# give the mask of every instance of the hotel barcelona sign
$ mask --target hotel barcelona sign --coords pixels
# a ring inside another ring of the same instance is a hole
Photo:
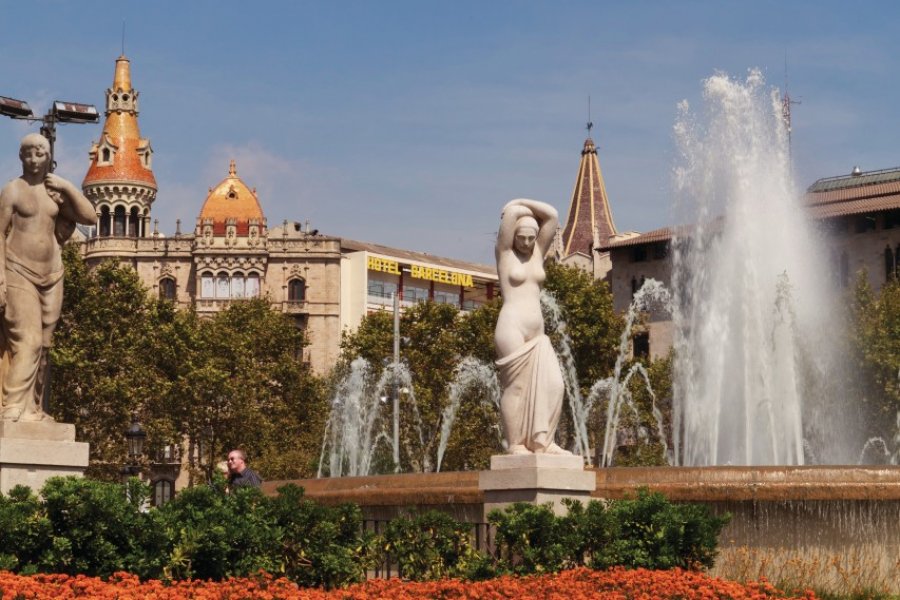
[[[435,268],[414,265],[410,265],[410,274],[413,278],[466,287],[474,287],[472,275],[458,272]],[[396,261],[389,259],[381,258],[369,255],[367,262],[368,271],[369,270],[399,275],[401,274],[400,264]]]

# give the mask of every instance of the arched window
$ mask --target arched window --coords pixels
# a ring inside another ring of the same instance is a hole
[[[231,296],[234,298],[245,298],[245,279],[243,273],[237,273],[232,276],[231,281]]]
[[[102,153],[102,162],[107,163],[109,163],[111,159],[111,152],[109,148],[103,148]]]
[[[153,495],[153,506],[158,507],[162,506],[172,499],[174,495],[174,483],[170,480],[164,479],[160,479],[152,483]]]
[[[138,210],[135,206],[130,212],[128,224],[128,237],[138,237],[139,225],[139,215]]]
[[[217,275],[216,282],[216,293],[215,295],[217,299],[226,299],[230,298],[230,276],[226,273],[222,272]]]
[[[121,206],[117,206],[114,211],[113,226],[113,236],[126,236],[125,225],[125,209]]]
[[[159,281],[159,298],[174,301],[176,297],[176,281],[170,277],[165,277]]]
[[[260,296],[260,279],[258,274],[252,273],[247,278],[245,284],[245,297],[250,298],[255,298]]]
[[[215,281],[212,273],[207,272],[201,275],[201,298],[215,298]]]
[[[884,252],[885,268],[885,281],[889,283],[890,281],[896,277],[896,269],[894,253],[890,247],[886,247]]]
[[[103,206],[101,209],[101,213],[99,219],[99,236],[110,236],[110,210],[108,206]]]
[[[301,302],[305,301],[306,287],[305,279],[300,278],[289,280],[288,287],[288,300],[292,302]]]

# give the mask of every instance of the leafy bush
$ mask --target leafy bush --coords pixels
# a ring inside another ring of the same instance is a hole
[[[491,511],[487,520],[496,527],[495,541],[497,548],[497,567],[500,572],[509,572],[517,574],[538,574],[558,571],[576,564],[572,549],[581,546],[578,529],[572,526],[572,521],[555,515],[550,505],[535,505],[519,501],[502,510]]]
[[[472,545],[470,535],[471,525],[459,522],[443,512],[432,510],[420,514],[397,518],[390,522],[384,535],[383,549],[398,565],[398,569],[401,577],[419,581],[466,577],[473,568],[478,568],[481,564],[480,557]]]
[[[284,574],[301,585],[312,586],[337,587],[364,580],[366,571],[374,564],[375,550],[375,541],[371,535],[362,532],[362,512],[358,506],[349,504],[332,507],[322,505],[303,497],[303,489],[293,484],[278,488],[279,495],[271,500],[271,512],[281,532],[280,552]]]
[[[160,516],[167,540],[167,559],[163,570],[166,578],[179,579],[190,578],[217,579],[249,575],[261,569],[270,572],[280,572],[282,565],[278,551],[281,534],[268,506],[270,500],[257,488],[241,487],[229,494],[225,494],[225,480],[220,476],[210,484],[186,489],[157,511]]]
[[[588,505],[582,526],[586,538],[585,550],[591,556],[587,564],[593,568],[605,568],[619,565],[631,568],[666,569],[677,567],[685,569],[709,568],[713,566],[717,548],[717,539],[721,529],[730,521],[730,515],[714,516],[705,505],[672,503],[661,494],[642,488],[635,499],[613,501],[606,505],[594,500]]]

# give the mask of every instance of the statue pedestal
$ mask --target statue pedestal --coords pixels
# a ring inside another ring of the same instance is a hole
[[[54,476],[82,475],[89,462],[89,444],[75,441],[75,426],[71,424],[48,422],[22,422],[0,421],[0,492],[6,494],[15,486],[20,484],[30,487],[35,494],[40,491],[47,479]]]
[[[517,502],[528,502],[538,504],[550,502],[557,514],[565,514],[566,510],[562,503],[564,498],[573,498],[586,502],[596,487],[596,473],[584,470],[584,461],[582,456],[537,454],[518,455],[495,455],[491,457],[491,470],[479,472],[479,489],[484,492],[484,515],[485,519],[490,511]]]

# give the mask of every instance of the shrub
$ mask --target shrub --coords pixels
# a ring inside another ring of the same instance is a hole
[[[581,546],[578,529],[570,526],[573,522],[556,516],[553,511],[550,504],[540,505],[518,502],[502,510],[494,510],[488,516],[488,521],[496,527],[495,538],[498,570],[522,575],[555,572],[577,563],[572,549]]]
[[[585,550],[590,556],[588,563],[592,568],[605,568],[619,565],[631,568],[666,569],[677,567],[688,569],[709,568],[713,565],[717,549],[717,540],[721,529],[730,521],[730,515],[718,516],[712,515],[707,506],[695,504],[676,504],[669,501],[661,493],[639,489],[637,498],[614,501],[606,505],[598,501],[589,502],[583,525],[586,539]]]
[[[397,518],[390,522],[384,535],[383,546],[384,551],[397,562],[400,577],[420,581],[465,577],[474,569],[480,568],[482,560],[472,545],[470,535],[471,525],[459,522],[443,512],[431,510],[420,514]]]
[[[0,495],[0,570],[12,570],[28,574],[40,571],[42,559],[50,544],[53,533],[53,528],[39,499],[26,486],[16,485],[9,493],[9,497]]]
[[[278,488],[279,495],[271,500],[271,512],[282,533],[280,550],[284,574],[301,585],[308,586],[322,586],[330,588],[364,580],[366,570],[374,564],[375,544],[373,536],[362,532],[362,512],[358,506],[349,504],[332,507],[322,505],[303,497],[303,489],[293,484]]]
[[[224,479],[220,476],[210,484],[186,489],[158,510],[167,541],[167,555],[164,567],[164,577],[174,579],[194,578],[211,579],[246,576],[261,570],[276,573],[284,570],[279,551],[281,533],[267,505],[270,501],[258,488],[241,487],[226,495]]]

